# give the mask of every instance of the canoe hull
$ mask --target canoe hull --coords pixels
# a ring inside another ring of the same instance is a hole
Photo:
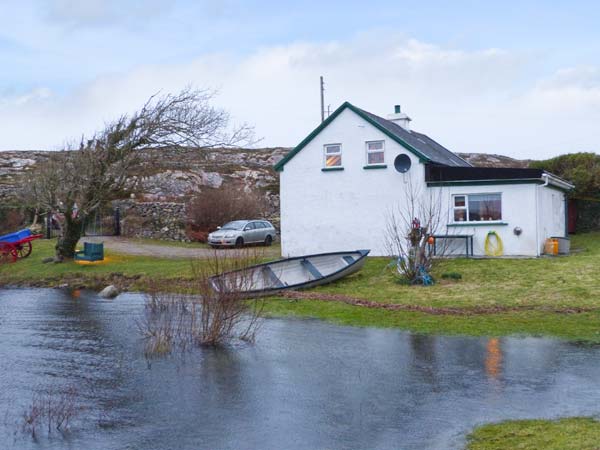
[[[251,297],[273,295],[286,290],[292,290],[305,289],[333,282],[357,272],[364,266],[369,250],[358,250],[356,251],[336,252],[295,257],[249,267],[244,269],[225,273],[211,278],[211,285],[215,291],[237,293]]]

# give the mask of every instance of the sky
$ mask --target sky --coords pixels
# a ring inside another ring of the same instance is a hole
[[[427,134],[453,151],[495,153],[520,158],[545,158],[564,153],[582,151],[599,152],[600,99],[600,2],[590,1],[367,1],[133,0],[0,0],[0,150],[56,149],[93,132],[121,114],[135,111],[154,93],[176,92],[187,86],[216,89],[215,105],[230,112],[234,123],[250,123],[262,140],[257,146],[295,146],[320,123],[319,76],[326,78],[325,103],[333,110],[345,101],[385,117],[397,103],[412,119],[412,128]]]

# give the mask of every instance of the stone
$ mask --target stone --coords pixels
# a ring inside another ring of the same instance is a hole
[[[53,262],[55,258],[53,257],[47,257],[42,259],[42,263],[45,264]]]
[[[110,299],[115,298],[119,293],[118,289],[113,285],[108,285],[110,286],[105,287],[98,295],[103,298]]]

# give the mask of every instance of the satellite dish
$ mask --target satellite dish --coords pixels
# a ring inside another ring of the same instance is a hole
[[[411,161],[409,156],[405,154],[400,154],[395,158],[394,162],[394,166],[396,170],[400,173],[405,173],[410,169],[411,165]]]

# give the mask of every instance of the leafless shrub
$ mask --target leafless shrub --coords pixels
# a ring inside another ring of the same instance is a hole
[[[428,188],[424,190],[413,185],[410,178],[405,191],[405,199],[389,211],[387,218],[385,239],[389,254],[396,258],[395,266],[399,275],[406,280],[414,284],[430,284],[431,280],[429,274],[435,261],[431,246],[431,240],[444,226],[446,217],[441,196],[441,190]],[[443,256],[447,245],[443,242],[437,245],[436,256]]]
[[[228,292],[217,291],[211,286],[210,276],[240,269],[259,262],[263,259],[263,252],[255,247],[231,252],[214,251],[210,258],[197,260],[192,263],[194,278],[185,285],[179,285],[177,294],[168,291],[174,287],[160,282],[154,283],[146,297],[146,303],[143,316],[138,322],[138,327],[142,335],[146,340],[146,357],[164,356],[176,349],[184,351],[197,346],[218,346],[237,340],[253,342],[261,322],[263,302],[258,299],[251,299],[239,292]],[[238,282],[240,287],[248,285],[247,274],[241,271]]]
[[[216,345],[229,340],[233,337],[249,342],[253,342],[262,317],[263,301],[256,298],[250,300],[243,292],[249,289],[252,283],[252,272],[243,269],[261,262],[264,258],[264,250],[256,248],[237,250],[234,254],[214,251],[210,259],[203,261],[196,261],[194,267],[195,291],[199,294],[200,302],[200,325],[195,340],[202,345]],[[235,271],[234,284],[229,284],[230,289],[223,289],[215,290],[210,278],[214,275]]]
[[[35,439],[38,435],[38,431],[45,430],[48,435],[55,431],[63,433],[69,431],[73,422],[81,410],[77,403],[77,389],[71,386],[64,389],[52,388],[35,393],[31,403],[24,412],[22,416],[22,431],[30,435]]]
[[[217,227],[233,220],[260,218],[264,216],[268,208],[267,200],[263,194],[257,190],[249,192],[243,190],[236,186],[229,185],[216,189],[208,190],[197,195],[190,200],[187,209],[189,226],[188,235],[191,239],[205,242],[209,232],[214,231]]]

